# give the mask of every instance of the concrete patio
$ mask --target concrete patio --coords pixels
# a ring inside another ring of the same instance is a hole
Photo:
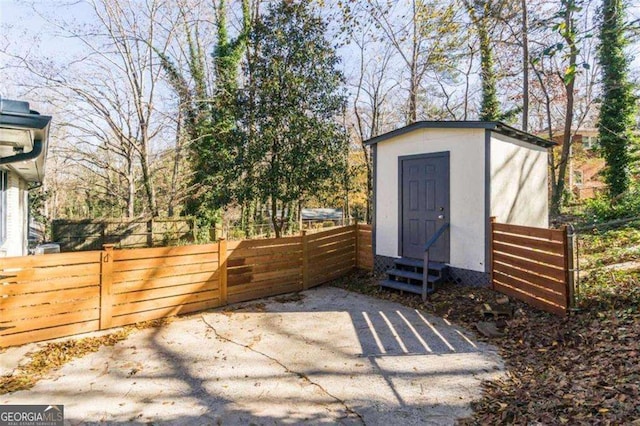
[[[482,380],[494,378],[502,374],[502,363],[492,347],[476,342],[471,335],[443,320],[401,305],[329,287],[322,287],[302,293],[272,298],[180,318],[162,327],[137,331],[121,342],[71,362],[30,390],[0,396],[0,404],[65,404],[65,419],[71,424],[94,423],[198,425],[205,424],[316,424],[331,423],[376,425],[453,424],[456,419],[470,414],[469,403],[480,396]],[[7,350],[0,358],[11,356]]]

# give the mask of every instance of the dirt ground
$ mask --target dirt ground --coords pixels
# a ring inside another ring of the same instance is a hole
[[[480,381],[494,379],[503,375],[503,365],[494,348],[474,340],[471,335],[444,320],[402,305],[331,287],[323,287],[298,294],[279,297],[181,318],[163,326],[136,331],[120,342],[70,362],[30,389],[0,396],[1,404],[64,404],[68,424],[100,422],[131,424],[256,424],[332,423],[377,425],[450,424],[471,413],[470,403],[481,395]],[[6,361],[19,348],[0,354]]]

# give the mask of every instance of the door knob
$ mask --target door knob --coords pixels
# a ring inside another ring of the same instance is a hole
[[[444,215],[443,214],[439,214],[441,215],[438,215],[438,219],[444,219]]]

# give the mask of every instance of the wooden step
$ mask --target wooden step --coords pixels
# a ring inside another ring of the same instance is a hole
[[[412,267],[419,268],[423,268],[423,264],[424,264],[423,260],[408,258],[398,258],[394,260],[395,265],[399,265]],[[429,264],[429,270],[440,271],[448,269],[448,265],[440,262],[436,262],[430,261]]]
[[[392,280],[384,280],[380,282],[380,286],[417,294],[422,294],[422,285],[410,284]],[[427,291],[428,294],[434,291],[429,289]]]
[[[421,283],[423,279],[423,274],[421,273],[410,271],[395,269],[391,269],[386,272],[390,277],[394,276],[409,279],[415,280]],[[428,283],[436,283],[440,281],[441,277],[437,275],[428,274],[427,279]]]

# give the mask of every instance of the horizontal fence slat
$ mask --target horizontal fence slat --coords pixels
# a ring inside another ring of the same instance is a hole
[[[228,241],[228,250],[250,249],[254,249],[258,250],[263,249],[268,249],[273,247],[286,246],[293,246],[301,244],[302,240],[300,236],[295,236],[291,237],[274,238],[264,239],[247,240],[233,241]]]
[[[221,306],[219,244],[198,245],[68,253],[2,259],[0,268],[0,346],[8,346],[74,334],[122,325]],[[302,236],[227,243],[226,269],[228,301],[232,303],[303,290],[303,269]],[[339,277],[352,270],[357,261],[363,268],[373,264],[371,227],[367,225],[353,225],[307,234],[306,252],[310,285],[315,286]],[[143,233],[141,243],[146,243],[147,233]],[[134,237],[122,242],[133,242]]]
[[[10,271],[0,272],[0,283],[6,282],[41,281],[47,281],[55,278],[100,274],[100,266],[99,262],[76,265],[67,265],[43,267],[30,267],[14,271]]]
[[[173,296],[185,295],[205,291],[214,291],[214,288],[217,288],[217,282],[211,281],[206,281],[204,282],[166,287],[147,289],[133,292],[123,293],[113,295],[113,305],[116,305],[130,303]]]
[[[494,243],[494,250],[497,252],[501,252],[526,259],[532,261],[546,264],[562,268],[564,265],[564,258],[562,254],[558,255],[532,250],[524,247],[513,246],[496,241]]]
[[[265,281],[273,279],[281,279],[285,280],[291,278],[301,278],[302,270],[299,268],[292,268],[288,269],[284,269],[275,271],[259,273],[254,273],[252,277],[250,282],[256,282]]]
[[[57,290],[79,288],[91,286],[98,286],[100,283],[100,275],[86,275],[88,276],[83,276],[59,278],[47,281],[29,282],[25,282],[21,283],[4,285],[0,284],[0,296],[8,295],[13,296],[22,294],[39,293],[46,291],[53,291]]]
[[[144,269],[128,271],[120,271],[113,273],[113,281],[114,285],[129,281],[136,281],[148,279],[152,279],[188,275],[196,273],[205,273],[203,272],[215,273],[218,269],[217,258],[215,262],[211,262],[195,264],[175,266],[164,266],[151,269]]]
[[[320,285],[338,278],[352,270],[353,270],[354,266],[352,265],[343,265],[339,268],[334,269],[330,272],[318,273],[310,280],[310,284],[312,287]]]
[[[356,231],[350,226],[346,226],[343,228],[339,228],[333,229],[329,231],[325,231],[309,234],[307,234],[310,244],[319,241],[325,240],[334,237],[352,238],[355,237]]]
[[[217,262],[218,254],[216,253],[203,253],[200,254],[166,257],[150,259],[145,259],[129,260],[114,262],[113,267],[113,272],[119,272],[140,269],[146,269],[194,264]]]
[[[184,294],[150,300],[143,300],[135,302],[131,302],[123,305],[118,305],[114,306],[112,311],[114,316],[125,315],[132,313],[153,310],[170,307],[192,303],[206,301],[219,298],[219,292],[207,291],[198,293]]]
[[[302,244],[295,244],[293,245],[284,245],[272,246],[257,248],[246,248],[242,247],[235,249],[229,253],[230,258],[246,257],[265,256],[269,255],[285,253],[294,255],[299,255],[302,250]]]
[[[347,234],[334,236],[332,237],[315,240],[309,242],[308,247],[314,249],[332,244],[354,241],[353,233],[349,233]]]
[[[497,223],[494,223],[494,232],[508,233],[542,239],[562,243],[563,239],[563,231],[561,230],[540,228],[517,225]]]
[[[99,308],[99,297],[95,297],[87,299],[52,303],[46,305],[42,305],[35,307],[29,306],[25,306],[7,310],[0,311],[0,327],[6,326],[8,322],[34,318],[38,318],[49,315],[54,315]]]
[[[230,303],[236,303],[248,301],[260,298],[301,291],[302,289],[300,282],[296,280],[291,281],[277,281],[267,282],[257,286],[254,284],[248,284],[244,286],[235,288],[233,291],[229,290],[228,298]]]
[[[227,260],[227,267],[230,268],[241,266],[267,264],[275,262],[284,262],[288,261],[293,262],[301,262],[302,258],[302,251],[299,252],[272,254],[253,256],[242,256],[232,253]]]
[[[228,266],[228,275],[235,274],[258,273],[276,271],[284,269],[290,269],[297,268],[301,270],[302,266],[302,259],[296,259],[292,260],[286,259],[287,260],[276,262],[251,264],[236,266]]]
[[[563,246],[562,242],[549,241],[530,238],[507,234],[494,233],[494,242],[499,242],[506,243],[518,246],[527,247],[533,249],[537,249],[546,252],[559,254],[563,254]]]
[[[132,313],[113,317],[111,324],[114,327],[138,323],[138,322],[147,321],[164,318],[177,315],[206,310],[220,306],[219,299],[212,299],[207,301],[161,308],[159,309],[149,311]]]
[[[492,221],[491,246],[492,261],[491,266],[492,284],[494,289],[509,296],[519,299],[537,308],[559,315],[565,315],[569,304],[568,290],[566,280],[566,230],[557,230],[496,223]]]
[[[349,246],[337,248],[330,251],[323,250],[313,251],[309,251],[309,262],[312,263],[321,262],[325,260],[332,259],[340,256],[344,254],[353,254],[355,257],[355,244]]]
[[[319,264],[310,269],[310,275],[321,275],[325,273],[340,269],[343,267],[355,267],[355,258],[351,257],[344,257],[342,258],[335,259],[329,262]]]
[[[2,327],[0,324],[0,335],[5,335],[28,331],[32,331],[45,328],[49,328],[74,323],[82,322],[90,320],[95,320],[99,319],[99,309],[95,308],[93,309],[46,316],[35,318],[31,318],[14,321],[12,322],[10,327]]]
[[[22,306],[32,306],[36,309],[40,309],[42,305],[46,305],[56,300],[63,300],[67,301],[72,300],[79,300],[97,297],[99,294],[99,286],[76,289],[61,290],[31,294],[27,297],[17,296],[11,296],[0,299],[0,317],[3,310],[12,309]]]
[[[562,316],[566,315],[566,310],[564,307],[551,304],[534,297],[532,295],[528,294],[517,288],[512,287],[499,282],[493,282],[497,290],[507,295],[521,300],[533,306],[546,311]]]
[[[494,280],[498,282],[512,287],[517,288],[538,298],[561,306],[565,304],[566,300],[566,295],[552,291],[547,288],[535,285],[514,277],[502,273],[494,270]]]
[[[204,244],[202,245],[179,246],[173,247],[147,248],[135,249],[130,249],[116,250],[114,253],[114,260],[118,261],[136,259],[143,259],[161,257],[180,256],[184,255],[208,253],[218,253],[218,244]]]
[[[563,270],[549,266],[528,261],[527,260],[511,256],[504,253],[494,253],[493,257],[495,262],[497,262],[515,266],[519,268],[527,270],[537,274],[547,276],[559,280],[564,280],[565,274]]]
[[[279,279],[283,280],[290,279],[301,279],[302,270],[296,268],[281,271],[277,271],[258,274],[247,273],[243,274],[231,275],[228,276],[228,286],[229,290],[234,287],[241,285],[252,283],[258,283],[262,281],[271,281],[274,279]]]
[[[2,258],[0,271],[0,275],[11,272],[7,269],[18,268],[35,268],[65,265],[64,266],[100,262],[100,251],[92,251],[90,252],[62,253],[55,253],[51,254],[34,256],[12,257]]]
[[[216,289],[217,287],[218,277],[217,273],[209,272],[202,273],[147,279],[145,280],[129,281],[121,283],[113,284],[112,291],[114,295],[123,293],[162,288],[180,286],[190,284],[194,284],[206,282],[216,282]]]
[[[11,346],[63,337],[89,332],[96,331],[99,329],[99,320],[92,320],[80,323],[71,324],[55,327],[5,336],[0,337],[0,346],[4,347]]]
[[[565,283],[562,281],[539,275],[532,272],[516,268],[510,265],[503,264],[494,262],[494,272],[500,272],[520,279],[542,287],[546,287],[553,291],[561,293],[565,293]]]

